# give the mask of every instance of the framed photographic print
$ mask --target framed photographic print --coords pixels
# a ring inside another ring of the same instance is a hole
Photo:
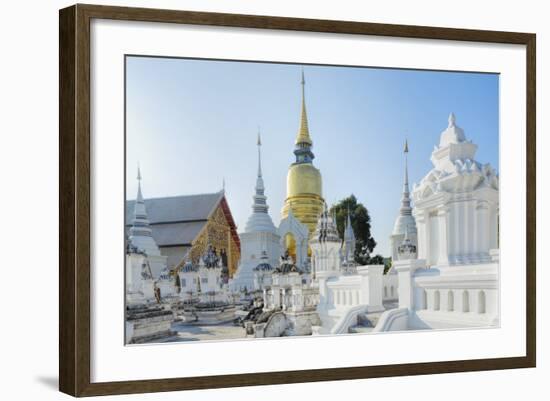
[[[535,34],[86,5],[75,5],[60,11],[60,391],[76,396],[132,393],[532,367],[536,362],[535,266]]]

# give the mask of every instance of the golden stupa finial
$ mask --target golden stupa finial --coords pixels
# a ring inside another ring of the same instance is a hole
[[[302,68],[302,76],[301,80],[302,90],[302,102],[301,117],[300,126],[297,137],[295,142],[296,144],[303,143],[307,144],[311,146],[313,144],[310,137],[308,125],[307,114],[305,102],[305,78],[304,71]]]

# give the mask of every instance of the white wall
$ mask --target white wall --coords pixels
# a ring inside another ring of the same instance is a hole
[[[69,398],[55,391],[57,376],[57,248],[57,173],[58,25],[58,8],[70,5],[71,1],[52,0],[46,1],[3,1],[1,32],[2,57],[0,68],[1,133],[0,164],[2,183],[0,198],[3,226],[0,230],[5,279],[14,276],[5,266],[13,266],[33,276],[25,278],[27,295],[19,294],[21,287],[4,281],[0,295],[3,306],[0,337],[1,368],[5,379],[0,390],[3,399],[30,399],[53,400]],[[217,1],[213,0],[101,1],[96,3],[303,17],[357,20],[377,22],[536,32],[538,36],[538,75],[537,82],[539,150],[538,177],[539,251],[550,238],[542,229],[543,220],[548,222],[548,211],[541,206],[550,203],[549,183],[550,159],[543,154],[550,146],[550,126],[542,111],[549,109],[550,31],[544,2],[531,0],[508,2],[494,0],[451,3],[440,1],[402,1],[392,2],[266,0],[261,2],[252,0]],[[447,400],[502,399],[544,399],[542,380],[550,375],[548,335],[550,296],[542,291],[541,284],[549,282],[548,261],[540,251],[538,260],[539,368],[535,369],[348,381],[203,391],[122,397],[106,397],[101,400],[182,400],[218,400],[222,395],[225,400],[292,400],[299,396],[324,400],[341,398],[343,394],[367,395],[387,399],[405,399],[440,400],[442,390]],[[21,265],[32,243],[32,253],[39,262],[36,266]]]

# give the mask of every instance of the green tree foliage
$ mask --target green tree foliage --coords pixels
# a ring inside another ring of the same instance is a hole
[[[370,217],[367,208],[362,204],[357,202],[357,198],[353,194],[348,197],[341,200],[330,208],[330,213],[336,214],[336,223],[338,232],[341,238],[343,238],[348,212],[350,213],[351,223],[356,238],[355,261],[362,265],[369,264],[370,255],[377,243],[371,235],[371,231]],[[379,254],[378,256],[383,259]]]
[[[383,274],[387,274],[388,272],[391,268],[393,264],[393,262],[392,257],[389,257],[385,259],[384,267],[384,271]]]

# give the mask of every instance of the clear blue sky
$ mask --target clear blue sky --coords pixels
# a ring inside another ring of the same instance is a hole
[[[301,91],[300,84],[301,65],[137,57],[127,57],[127,197],[134,200],[136,192],[136,165],[141,165],[145,198],[220,191],[225,177],[227,198],[239,229],[243,229],[251,210],[257,167],[256,137],[259,126],[262,134],[263,171],[271,217],[278,224],[286,192],[287,167],[294,161],[293,146],[299,124]],[[372,233],[378,244],[374,252],[389,256],[389,238],[400,204],[403,174],[403,143],[408,137],[410,182],[418,182],[432,167],[430,156],[451,111],[456,114],[457,124],[465,130],[466,137],[479,145],[476,160],[498,168],[499,75],[487,74],[305,65],[306,100],[316,166],[320,169],[323,179],[323,194],[329,205],[353,193],[368,208],[372,221]]]

